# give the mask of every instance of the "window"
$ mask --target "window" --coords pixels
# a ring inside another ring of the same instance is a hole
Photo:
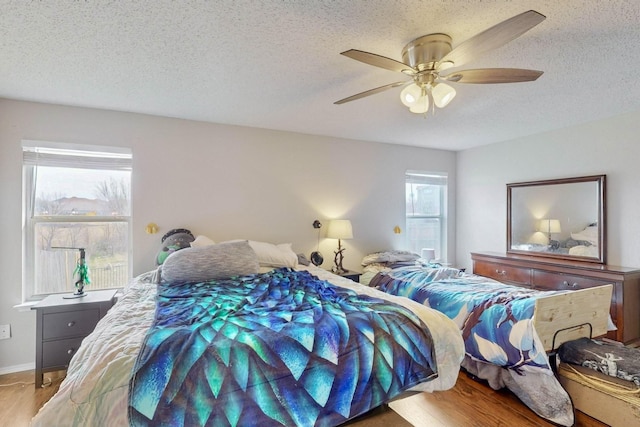
[[[130,226],[131,212],[131,199],[130,194],[132,157],[130,151],[121,149],[25,141],[23,145],[23,220],[23,300],[37,299],[40,295],[75,291],[74,273],[80,254],[80,248],[85,249],[86,263],[89,269],[89,283],[86,290],[123,287],[131,276]]]
[[[408,250],[420,254],[422,248],[431,248],[435,250],[436,259],[442,262],[446,262],[447,244],[447,218],[446,214],[447,198],[447,174],[441,173],[407,171],[405,177],[406,199],[406,225]]]

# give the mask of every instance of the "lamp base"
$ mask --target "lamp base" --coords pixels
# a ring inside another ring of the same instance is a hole
[[[86,294],[83,289],[84,286],[80,288],[77,288],[76,292],[70,295],[67,295],[63,296],[63,299],[71,299],[80,298],[86,296]]]
[[[336,267],[334,266],[331,270],[334,274],[341,275],[348,273],[348,270],[344,269],[345,268]]]
[[[80,298],[86,296],[87,294],[83,292],[81,293],[76,292],[76,293],[69,295],[67,295],[63,296],[63,299],[71,299]]]

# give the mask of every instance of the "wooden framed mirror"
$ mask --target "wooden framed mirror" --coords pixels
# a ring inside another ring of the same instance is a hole
[[[606,175],[589,176],[507,184],[507,253],[512,253],[598,263],[606,263]]]

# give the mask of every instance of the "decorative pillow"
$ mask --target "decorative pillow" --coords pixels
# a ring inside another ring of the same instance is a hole
[[[217,279],[223,279],[231,277],[258,273],[259,266],[256,254],[247,241],[235,241],[199,247],[186,248],[170,255],[165,261],[162,268],[161,276],[162,282],[200,282]]]
[[[261,266],[284,267],[294,268],[298,263],[298,256],[292,249],[292,245],[289,243],[279,244],[277,245],[265,242],[251,241],[248,242],[257,255],[258,261]]]
[[[189,243],[191,247],[198,247],[214,245],[215,241],[207,237],[202,235],[198,235],[193,242]]]

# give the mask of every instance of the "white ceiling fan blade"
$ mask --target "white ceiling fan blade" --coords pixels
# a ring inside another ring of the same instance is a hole
[[[400,81],[402,82],[397,82],[369,90],[365,91],[349,97],[342,99],[338,101],[334,102],[334,104],[341,104],[352,101],[372,95],[382,92],[386,90],[406,84],[412,81]]]
[[[440,79],[452,82],[479,84],[486,84],[509,83],[534,81],[542,75],[543,71],[525,69],[507,68],[491,68],[487,69],[474,69],[462,70],[454,72],[445,76],[440,75]]]
[[[465,41],[459,45],[441,59],[440,63],[447,62],[451,62],[457,67],[476,58],[486,52],[499,47],[518,37],[544,20],[545,16],[533,10],[529,10],[504,21],[480,33]]]
[[[352,49],[341,53],[341,54],[364,63],[389,70],[393,71],[402,72],[409,75],[415,74],[415,70],[410,66],[401,62],[380,55],[358,50]]]

